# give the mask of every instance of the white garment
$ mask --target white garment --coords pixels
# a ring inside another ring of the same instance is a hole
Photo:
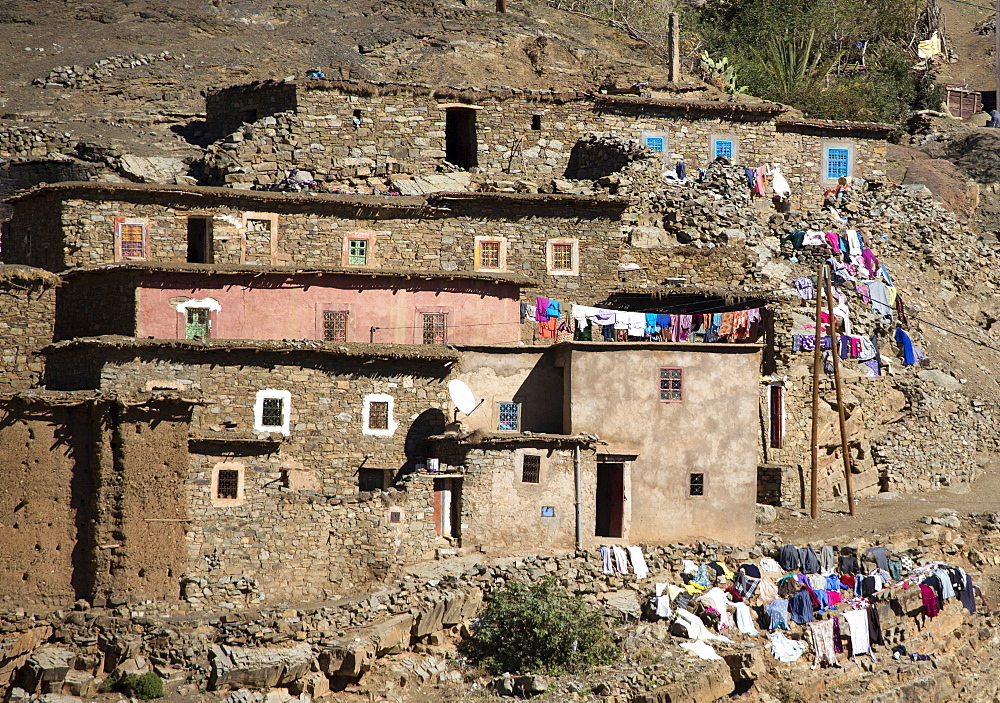
[[[861,245],[858,232],[854,230],[847,230],[845,238],[847,242],[850,256],[861,256]]]
[[[867,361],[875,358],[876,354],[876,349],[870,338],[863,335],[859,337],[861,349],[858,359],[860,361]]]
[[[789,663],[796,661],[806,650],[806,643],[799,641],[795,641],[788,639],[780,630],[770,633],[771,648],[772,654],[778,661]]]
[[[675,622],[681,624],[686,631],[689,638],[696,640],[707,640],[731,642],[733,641],[725,636],[712,633],[697,616],[685,610],[681,609],[676,611],[676,617]]]
[[[772,181],[771,183],[773,191],[782,198],[786,198],[790,195],[791,191],[789,184],[783,175],[780,171],[780,166],[776,164],[775,165],[772,170]]]
[[[697,573],[698,569],[698,565],[694,562],[685,558],[682,562],[682,574],[693,574]]]
[[[614,554],[617,571],[621,574],[628,574],[628,562],[625,550],[620,545],[614,545],[612,548]]]
[[[780,574],[784,574],[784,571],[778,563],[778,562],[771,558],[765,557],[760,560],[759,564],[759,568],[761,571],[774,572]]]
[[[606,576],[614,573],[611,558],[611,551],[609,547],[605,546],[601,546],[600,549],[603,565],[603,572]]]
[[[741,633],[749,635],[755,635],[759,634],[755,628],[753,622],[751,611],[747,603],[735,603],[736,621],[737,627]]]
[[[628,317],[629,313],[619,311],[615,311],[615,316],[614,329],[628,329]]]
[[[572,315],[575,320],[585,321],[588,318],[595,316],[598,312],[598,308],[587,306],[572,304]]]
[[[645,313],[640,313],[629,312],[623,313],[626,317],[626,322],[629,336],[636,336],[640,337],[645,335],[646,322]]]
[[[656,598],[653,599],[656,609],[656,614],[662,618],[668,618],[672,616],[673,612],[671,606],[671,599],[669,595],[669,590],[667,595],[664,595],[664,591],[667,590],[668,584],[664,583],[655,583],[656,594]]]
[[[823,232],[814,230],[807,230],[802,242],[803,246],[822,246],[827,244],[825,237]]]
[[[714,587],[700,596],[699,599],[705,602],[715,609],[720,615],[720,629],[728,627],[733,627],[734,624],[731,616],[728,611],[728,600],[725,593],[719,587]]]
[[[640,547],[638,546],[629,546],[627,549],[632,566],[633,571],[637,579],[644,579],[648,577],[649,571]]]
[[[859,654],[868,654],[875,660],[874,654],[871,651],[868,616],[866,610],[859,609],[844,612],[843,615],[849,627],[852,649],[852,657],[856,657]]]
[[[712,646],[702,641],[695,641],[693,642],[686,642],[680,643],[680,647],[688,651],[704,660],[722,660],[723,658],[716,653]]]

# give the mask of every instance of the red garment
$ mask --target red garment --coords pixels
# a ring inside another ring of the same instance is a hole
[[[929,619],[937,616],[940,610],[936,594],[933,588],[924,584],[920,584],[920,589],[923,603],[924,613]]]
[[[840,577],[841,582],[844,586],[844,587],[853,591],[855,587],[855,576],[851,574],[845,574]]]
[[[839,591],[831,590],[827,590],[828,602],[830,606],[835,606],[843,601],[843,597]]]
[[[542,338],[556,338],[559,322],[559,317],[550,317],[543,322],[539,322],[539,333]]]

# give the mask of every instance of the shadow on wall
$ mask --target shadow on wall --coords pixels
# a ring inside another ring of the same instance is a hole
[[[408,428],[404,442],[404,450],[406,457],[406,462],[399,470],[394,478],[394,482],[406,474],[413,473],[416,469],[416,464],[425,462],[430,450],[430,446],[427,441],[427,437],[440,434],[444,431],[447,420],[445,412],[438,408],[431,408],[421,412]]]
[[[555,367],[555,353],[546,353],[540,357],[511,399],[521,404],[521,430],[539,433],[561,434],[564,428],[563,415],[564,383],[563,369]]]

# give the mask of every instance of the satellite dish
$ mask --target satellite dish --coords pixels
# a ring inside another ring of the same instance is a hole
[[[449,382],[448,386],[451,399],[453,403],[459,411],[466,415],[470,414],[476,409],[477,405],[475,398],[471,390],[465,382],[456,379]]]

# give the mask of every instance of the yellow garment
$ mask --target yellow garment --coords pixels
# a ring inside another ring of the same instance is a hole
[[[725,579],[731,581],[735,575],[722,561],[718,561],[713,563],[716,564],[722,569]]]
[[[668,597],[671,602],[684,590],[682,587],[671,584],[667,584],[666,590]]]
[[[696,595],[700,593],[704,592],[708,589],[706,587],[694,582],[689,582],[683,587],[687,592],[692,595]]]
[[[917,50],[918,57],[922,59],[928,59],[942,54],[942,41],[936,31],[929,39],[919,42]]]
[[[887,293],[888,305],[892,308],[895,304],[898,292],[894,287],[887,285],[885,286]]]

